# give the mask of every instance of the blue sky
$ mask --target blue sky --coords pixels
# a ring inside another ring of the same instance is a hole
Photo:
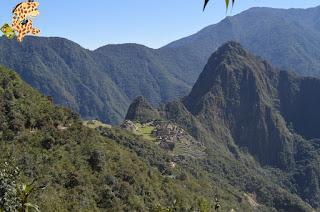
[[[224,0],[211,0],[206,11],[202,13],[203,0],[38,0],[40,3],[40,10],[41,14],[35,21],[35,25],[39,27],[42,31],[41,36],[51,36],[64,37],[74,41],[86,48],[93,49],[107,44],[122,43],[140,43],[155,48],[160,47],[170,42],[194,33],[208,25],[216,23],[226,17]],[[228,12],[228,15],[234,15],[248,8],[262,6],[278,8],[306,8],[320,5],[319,0],[238,0],[233,9]],[[11,21],[11,17],[10,12],[15,5],[21,1],[15,0],[0,0],[0,24]]]

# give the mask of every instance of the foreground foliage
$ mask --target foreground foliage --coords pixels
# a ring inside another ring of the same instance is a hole
[[[40,211],[38,206],[34,204],[29,202],[30,195],[34,193],[37,189],[33,182],[29,184],[21,183],[21,179],[19,179],[19,168],[15,167],[11,165],[6,161],[2,166],[0,172],[0,211],[18,211],[23,212],[34,211],[38,212]]]

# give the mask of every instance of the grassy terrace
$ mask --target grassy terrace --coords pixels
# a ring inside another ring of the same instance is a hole
[[[135,134],[142,136],[142,138],[146,140],[155,142],[156,141],[156,137],[153,136],[152,133],[155,129],[155,127],[147,125],[143,125],[139,123],[135,123],[136,129]]]

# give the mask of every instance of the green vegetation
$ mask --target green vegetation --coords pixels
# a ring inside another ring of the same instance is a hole
[[[312,211],[312,206],[318,209],[320,148],[318,139],[307,140],[292,132],[297,130],[308,136],[318,136],[318,131],[299,125],[299,120],[287,113],[285,118],[290,118],[293,126],[290,133],[284,122],[279,121],[282,111],[270,110],[262,110],[251,120],[260,120],[259,124],[248,125],[242,122],[243,109],[249,104],[270,107],[274,104],[260,80],[267,84],[276,95],[288,97],[293,94],[297,103],[302,100],[313,101],[316,109],[320,103],[308,95],[311,91],[318,90],[319,81],[308,78],[298,79],[282,73],[278,75],[264,62],[247,55],[238,45],[231,43],[221,52],[214,55],[199,83],[197,83],[193,91],[183,102],[172,102],[162,106],[157,110],[141,102],[134,107],[131,114],[139,119],[148,120],[152,117],[170,121],[180,126],[205,146],[206,157],[192,157],[185,155],[175,155],[161,148],[154,142],[150,142],[152,128],[141,125],[138,135],[94,121],[84,122],[79,119],[78,115],[66,109],[53,105],[48,98],[40,94],[27,85],[13,72],[0,66],[0,153],[0,165],[12,160],[12,167],[19,167],[18,181],[13,181],[11,177],[0,178],[0,206],[9,211],[13,208],[38,206],[43,211],[211,211],[219,205],[221,211],[280,211]],[[264,132],[254,136],[255,140],[244,139],[242,143],[232,137],[239,129],[243,129],[242,136],[249,132]],[[225,72],[234,78],[225,81],[234,83],[226,87],[220,80],[211,80],[211,77],[219,76]],[[287,90],[281,90],[280,86],[275,87],[269,77],[281,77],[276,81],[288,80]],[[30,186],[22,182],[33,182],[35,179],[41,179],[39,183],[43,189],[30,193]],[[221,58],[225,69],[220,68],[212,75],[205,75],[218,65]],[[274,133],[261,138],[273,137],[273,140],[261,140],[260,136],[268,132]],[[318,123],[316,119],[310,117],[305,124]],[[194,150],[178,146],[178,151],[188,152]],[[252,85],[253,81],[260,90],[240,86]],[[247,100],[245,105],[239,104],[239,96]],[[258,152],[267,144],[270,151]],[[228,114],[230,122],[223,121],[225,117],[220,115]],[[302,118],[310,116],[309,112],[299,114]],[[297,94],[295,87],[301,85],[299,91],[305,95]],[[238,80],[245,73],[251,76]],[[230,104],[227,113],[224,107],[226,103]],[[282,104],[288,103],[290,99],[282,99]],[[255,95],[244,96],[255,90]],[[210,83],[217,83],[214,90]],[[298,107],[291,111],[299,111],[302,107]],[[282,143],[280,147],[276,145],[275,141]],[[248,92],[240,92],[239,87]],[[146,108],[147,116],[142,115]],[[245,124],[245,128],[240,128],[241,124]],[[232,75],[235,68],[237,75]],[[291,139],[283,142],[283,138]],[[289,95],[283,92],[289,90]],[[253,143],[255,148],[249,145]],[[253,80],[248,83],[249,78]]]
[[[155,119],[160,119],[160,115],[157,110],[156,110],[148,103],[144,97],[140,96],[136,98],[135,98],[129,108],[125,119],[128,120],[132,120],[136,122],[145,123],[147,123]]]
[[[209,181],[205,171],[198,169],[196,161],[186,169],[178,163],[173,169],[169,164],[176,159],[152,142],[146,141],[139,136],[124,131],[116,128],[100,127],[96,130],[86,127],[77,115],[66,109],[54,106],[47,98],[35,91],[23,82],[15,73],[0,66],[0,136],[0,164],[11,161],[11,167],[19,167],[20,171],[15,182],[12,177],[6,177],[5,182],[0,178],[0,186],[5,185],[5,189],[0,189],[0,199],[7,196],[13,197],[11,201],[0,202],[5,211],[10,211],[12,207],[21,207],[21,200],[14,198],[19,196],[16,189],[18,184],[22,195],[22,202],[25,207],[38,206],[41,211],[144,211],[171,208],[178,211],[201,210],[198,208],[212,208],[214,204],[214,196],[218,193],[223,208],[228,209],[234,208],[245,210],[249,208],[248,203],[244,202],[239,205],[238,199],[245,199],[241,192],[230,187],[227,189]],[[31,182],[40,178],[33,185],[43,188],[30,193],[32,189],[27,183],[24,187],[22,182]]]
[[[121,146],[123,146],[138,155],[138,157],[147,162],[150,166],[155,167],[165,176],[169,179],[173,180],[174,183],[185,182],[190,182],[190,185],[184,184],[190,189],[192,188],[204,195],[203,197],[197,196],[194,204],[197,205],[190,208],[199,207],[199,201],[201,202],[210,204],[211,210],[216,205],[215,198],[217,196],[221,204],[222,209],[227,211],[234,209],[237,211],[249,211],[252,209],[242,191],[231,185],[221,177],[218,179],[214,179],[210,177],[210,173],[207,172],[203,165],[206,160],[195,160],[191,158],[177,158],[168,153],[167,151],[160,148],[155,144],[148,141],[140,140],[140,137],[128,132],[115,127],[111,129],[107,129],[103,128],[99,129],[100,134],[105,137],[113,140]],[[174,208],[174,201],[165,206],[164,204],[156,205],[158,209],[170,209]],[[177,165],[174,169],[170,164],[170,162],[175,162]],[[266,207],[262,206],[262,210]]]
[[[174,180],[161,173],[156,167],[154,168],[140,158],[112,140],[103,138],[93,130],[82,126],[82,122],[72,113],[67,110],[53,106],[48,100],[23,83],[13,72],[0,68],[1,99],[1,140],[0,151],[7,154],[1,154],[0,163],[12,158],[21,170],[21,177],[30,180],[38,177],[47,181],[47,187],[40,194],[31,197],[32,202],[36,202],[43,211],[89,210],[94,211],[111,209],[116,210],[145,210],[159,204],[164,206],[171,205],[174,200],[179,201],[179,207],[191,207],[196,204],[195,199],[199,196],[203,196],[199,192],[200,184],[191,179],[182,181]],[[163,160],[163,168],[168,162]],[[59,129],[60,125],[69,127]],[[191,185],[186,188],[182,185]]]
[[[205,146],[206,158],[197,160],[197,168],[205,172],[210,182],[214,182],[227,190],[230,185],[232,189],[243,191],[246,200],[252,208],[259,207],[258,211],[306,211],[319,210],[320,180],[320,171],[319,166],[320,160],[319,129],[319,103],[320,79],[299,77],[287,72],[279,72],[264,61],[252,55],[235,42],[228,42],[217,50],[209,60],[207,65],[189,95],[181,101],[171,102],[158,108],[158,113],[162,115],[162,119],[180,126]],[[191,159],[180,159],[178,164],[184,164],[183,169],[190,171],[195,168]],[[144,107],[135,109],[140,112],[130,111],[131,114],[137,114],[141,117]],[[292,122],[290,131],[287,127],[287,123]],[[181,150],[178,145],[178,151],[189,151]],[[308,140],[304,138],[314,138]]]
[[[40,211],[38,206],[29,202],[29,197],[39,189],[35,187],[35,181],[29,184],[21,183],[21,179],[19,177],[19,168],[11,165],[10,166],[8,162],[4,162],[4,164],[1,164],[0,177],[0,212],[7,211],[19,211],[23,212],[34,211],[38,212]]]
[[[83,125],[92,129],[95,129],[101,127],[107,128],[111,128],[113,126],[106,124],[105,124],[97,120],[90,120],[86,121],[83,121]]]
[[[138,135],[141,135],[144,140],[152,141],[156,141],[156,137],[153,134],[153,130],[154,132],[155,128],[156,127],[150,126],[146,124],[135,123],[136,128],[137,127],[135,132],[134,133]]]
[[[77,111],[85,120],[98,119],[106,123],[119,124],[124,118],[130,103],[138,96],[142,95],[153,105],[177,99],[188,94],[207,62],[213,51],[226,42],[232,40],[237,40],[252,52],[266,59],[278,67],[288,70],[293,70],[300,74],[310,76],[320,76],[320,44],[319,40],[320,34],[318,16],[320,7],[303,10],[282,10],[266,8],[254,8],[232,17],[228,17],[219,23],[209,26],[193,35],[171,43],[159,49],[153,49],[137,44],[110,45],[104,46],[94,51],[89,51],[74,43],[62,38],[39,38],[27,37],[21,46],[4,38],[0,38],[0,64],[3,64],[19,73],[24,80],[32,86],[48,96],[52,96],[56,104],[62,105]]]
[[[19,73],[23,79],[33,87],[41,91],[42,93],[53,97],[55,103],[69,108],[81,114],[81,117],[89,120],[94,119],[98,119],[106,123],[118,124],[122,121],[132,100],[137,96],[144,95],[152,104],[158,104],[186,94],[190,87],[182,79],[177,79],[175,75],[167,70],[167,63],[160,59],[156,50],[139,45],[134,44],[120,45],[111,45],[92,51],[87,50],[72,42],[61,38],[41,38],[29,37],[24,40],[23,45],[19,45],[4,38],[0,38],[0,64],[3,64]],[[32,45],[32,49],[28,48]]]

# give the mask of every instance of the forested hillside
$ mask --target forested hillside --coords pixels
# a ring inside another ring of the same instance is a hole
[[[150,114],[161,114],[160,119],[171,122],[180,126],[205,145],[207,156],[200,166],[207,170],[211,181],[226,182],[247,193],[254,194],[258,204],[262,204],[280,211],[312,211],[310,207],[319,208],[319,198],[320,190],[319,186],[320,172],[319,168],[320,158],[319,134],[316,129],[319,124],[319,106],[320,80],[316,78],[300,77],[292,73],[278,70],[274,68],[267,62],[251,54],[236,42],[228,42],[217,50],[211,57],[189,95],[179,101],[171,102],[158,108],[157,113],[149,108],[145,103],[136,104],[136,100],[131,106],[127,118],[143,121],[144,116],[150,122]],[[147,116],[142,115],[145,109]]]
[[[20,192],[23,184],[29,185],[36,189],[31,192],[28,202],[38,205],[41,211],[154,211],[175,210],[182,211],[191,210],[212,211],[216,204],[215,197],[219,197],[222,207],[228,210],[232,208],[238,208],[242,210],[250,210],[251,206],[240,190],[235,189],[230,185],[222,185],[208,180],[206,171],[198,168],[198,163],[196,159],[188,158],[188,169],[183,168],[183,160],[179,161],[168,152],[162,149],[152,142],[145,140],[141,137],[115,127],[101,127],[97,129],[93,129],[86,127],[76,114],[67,109],[55,106],[48,98],[33,89],[19,78],[16,73],[0,66],[0,149],[1,153],[0,158],[0,210],[11,211],[19,210],[25,202]]]

